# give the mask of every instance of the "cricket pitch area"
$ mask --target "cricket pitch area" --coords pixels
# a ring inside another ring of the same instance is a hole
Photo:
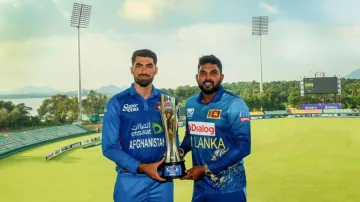
[[[351,202],[360,201],[360,193],[358,189],[360,185],[360,119],[354,118],[284,118],[252,121],[252,153],[245,161],[248,183],[247,193],[249,202]],[[98,136],[101,134],[92,134],[49,144],[25,151],[0,160],[0,196],[2,202],[61,202],[65,201],[76,202],[111,202],[116,175],[115,165],[104,157],[101,152],[101,145],[84,149],[80,147],[61,154],[46,162],[44,158],[46,154],[68,144]],[[190,202],[193,188],[192,181],[175,180],[175,202]],[[187,170],[191,167],[191,155],[187,154],[186,159]],[[184,132],[184,127],[180,128],[181,140]]]

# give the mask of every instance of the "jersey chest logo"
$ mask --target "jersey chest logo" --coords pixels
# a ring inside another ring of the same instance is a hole
[[[223,110],[215,109],[211,109],[208,111],[207,118],[212,119],[220,119],[222,111]]]
[[[134,112],[139,111],[139,109],[138,104],[124,104],[123,107],[122,111],[129,112]]]

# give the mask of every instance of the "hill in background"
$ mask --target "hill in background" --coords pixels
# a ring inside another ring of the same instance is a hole
[[[21,88],[10,91],[2,92],[0,92],[0,95],[11,95],[28,94],[53,94],[60,93],[62,92],[56,89],[44,86],[40,86],[28,85]]]
[[[96,90],[98,92],[104,94],[108,94],[113,95],[111,94],[116,94],[126,89],[127,88],[129,87],[118,87],[114,85],[110,85],[108,86],[104,86]]]
[[[0,99],[16,99],[37,98],[45,98],[50,97],[57,94],[65,94],[71,96],[75,96],[79,95],[77,90],[73,91],[63,92],[53,88],[41,86],[37,86],[29,85],[24,87],[10,91],[2,92],[0,92]],[[113,95],[118,93],[122,91],[127,88],[129,87],[127,86],[118,87],[114,85],[109,85],[107,86],[103,86],[98,89],[94,90],[102,94]],[[85,96],[88,94],[89,90],[87,89],[82,89],[82,95]]]
[[[343,78],[348,79],[360,79],[360,69],[358,69],[352,72]]]

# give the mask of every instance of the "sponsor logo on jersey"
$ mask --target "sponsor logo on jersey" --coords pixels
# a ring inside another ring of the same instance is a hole
[[[131,136],[137,136],[150,135],[152,134],[151,127],[151,122],[146,122],[148,123],[138,123],[132,127],[131,128]]]
[[[240,120],[240,122],[249,122],[250,120],[250,114],[244,110],[240,110],[239,114]]]
[[[138,123],[132,127],[131,128],[131,136],[135,137],[136,136],[141,136],[145,135],[158,134],[162,132],[163,132],[163,128],[159,123],[153,122],[148,122],[146,123]]]
[[[139,111],[138,104],[124,104],[123,107],[123,111],[130,112],[132,112]]]
[[[211,109],[208,111],[207,118],[212,119],[220,119],[221,114],[222,110],[215,109]]]
[[[240,117],[240,122],[249,122],[250,120],[250,118],[248,117]]]
[[[154,134],[158,134],[162,132],[163,132],[163,128],[162,125],[158,124],[160,123],[153,122],[152,125],[152,127]]]
[[[215,136],[215,125],[214,123],[204,122],[195,122],[189,121],[188,124],[188,129],[190,133],[190,134],[194,135],[209,136]]]

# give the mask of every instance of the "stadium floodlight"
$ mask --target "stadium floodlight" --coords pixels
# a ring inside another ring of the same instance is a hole
[[[79,81],[78,97],[79,111],[79,122],[82,122],[82,107],[81,100],[82,102],[81,83],[81,72],[80,51],[80,28],[87,28],[89,24],[91,11],[91,6],[89,5],[74,3],[73,6],[72,14],[71,19],[70,26],[75,27],[77,28],[78,38],[78,61]]]
[[[259,54],[260,72],[260,91],[262,94],[263,90],[263,81],[262,64],[262,60],[261,41],[261,35],[267,35],[268,33],[268,27],[269,17],[267,16],[254,16],[256,17],[252,17],[252,35],[258,35],[259,37]]]

